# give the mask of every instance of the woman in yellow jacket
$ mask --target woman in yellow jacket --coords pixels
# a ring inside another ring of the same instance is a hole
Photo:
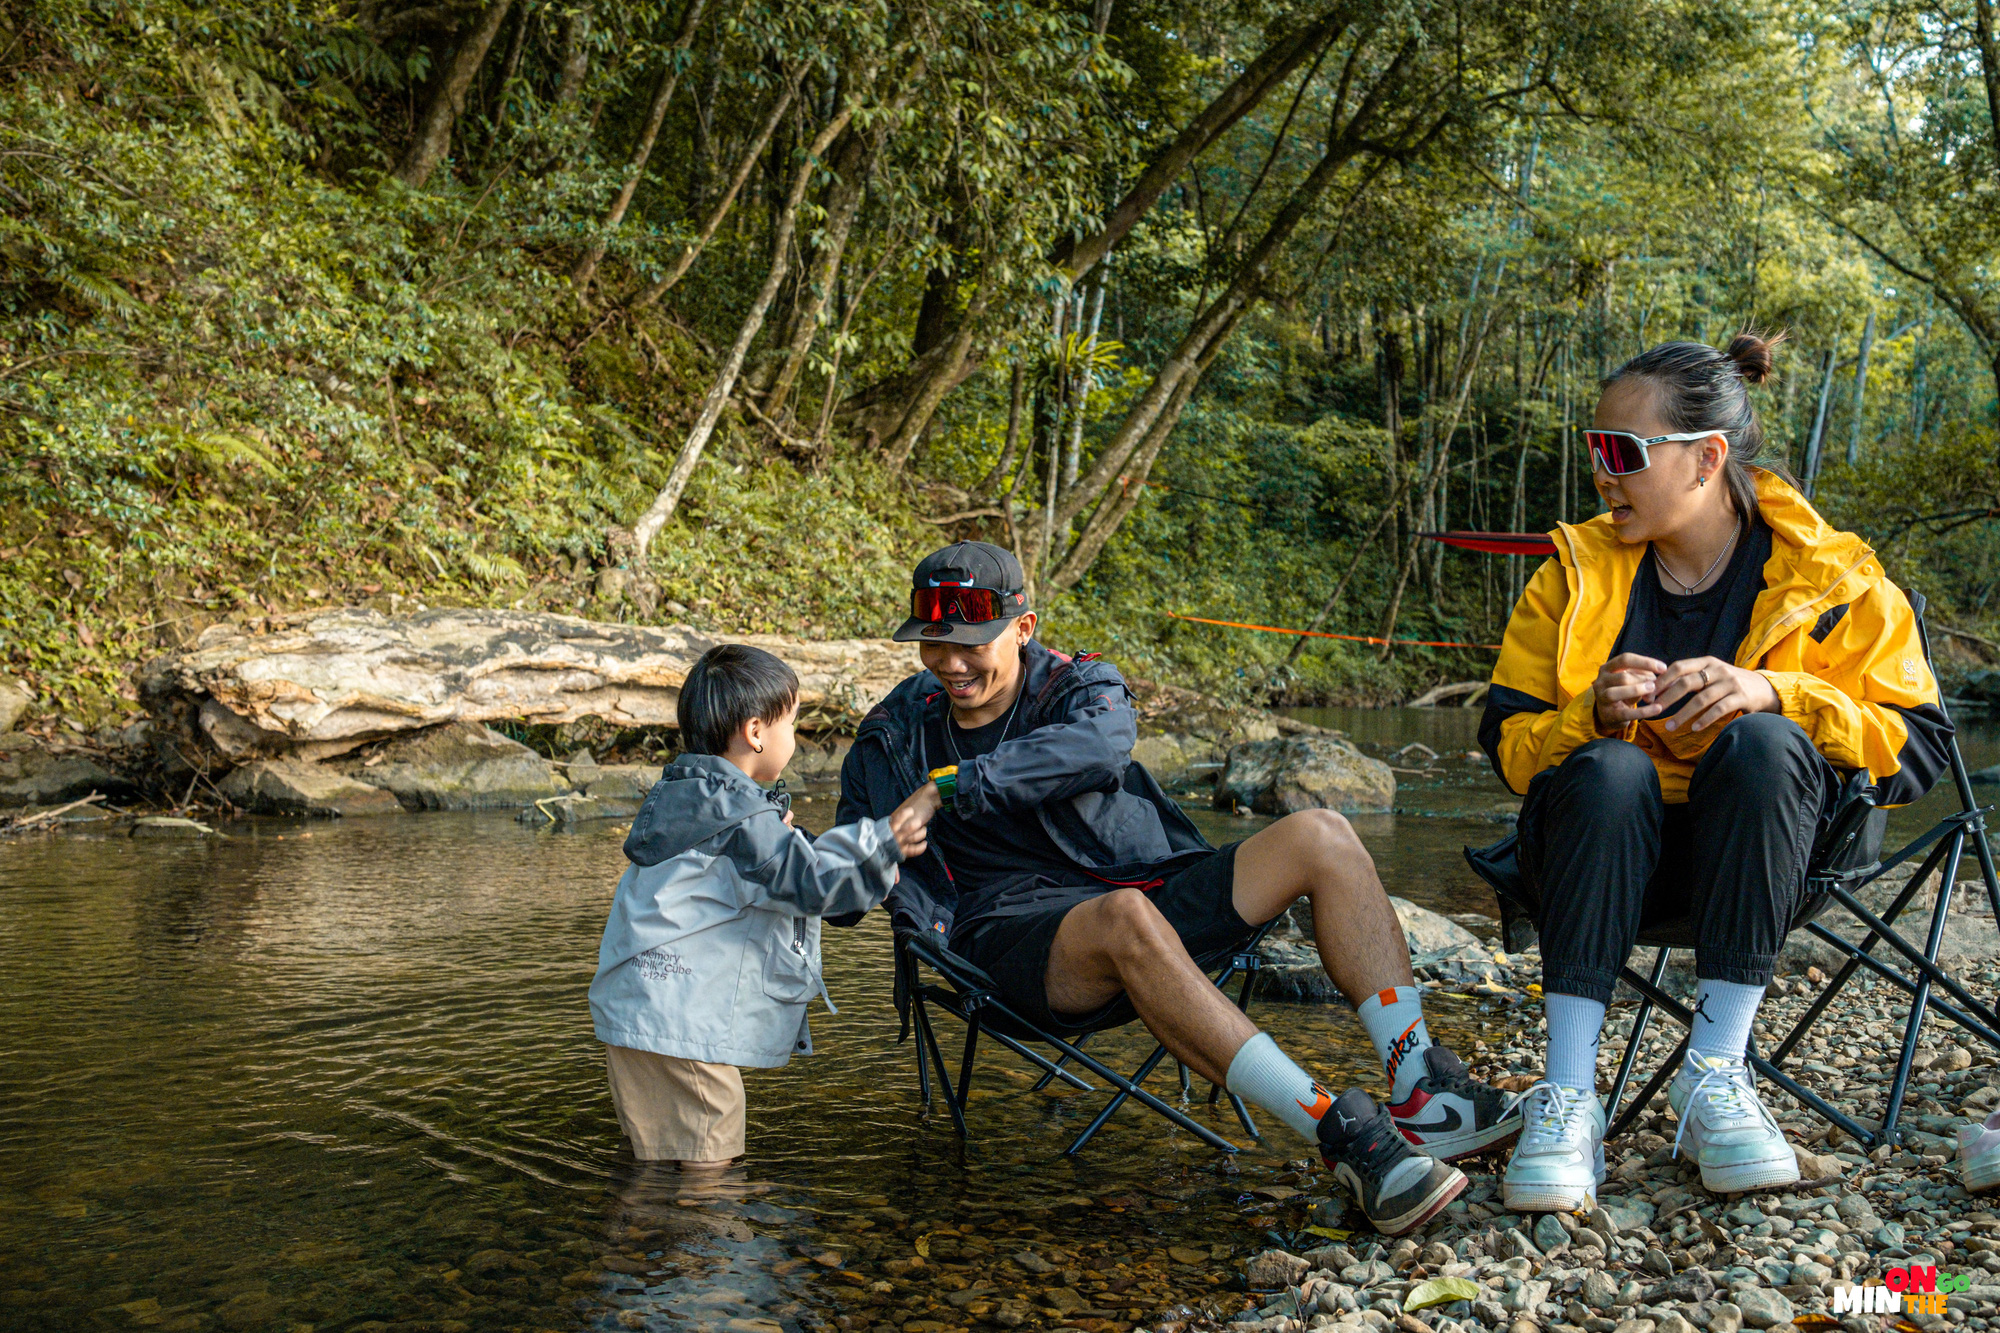
[[[1677,1148],[1697,1159],[1706,1188],[1727,1193],[1796,1181],[1795,1156],[1750,1083],[1744,1058],[1752,1022],[1802,894],[1807,859],[1842,773],[1867,769],[1885,806],[1916,800],[1944,769],[1949,730],[1907,600],[1859,537],[1830,528],[1776,465],[1756,462],[1764,439],[1746,390],[1769,374],[1772,342],[1744,333],[1724,352],[1699,343],[1665,343],[1629,361],[1606,381],[1588,440],[1595,484],[1609,512],[1554,532],[1557,554],[1534,575],[1511,617],[1481,726],[1481,742],[1508,787],[1525,797],[1518,826],[1520,867],[1537,900],[1549,1040],[1547,1077],[1529,1093],[1524,1129],[1502,1183],[1507,1207],[1526,1211],[1588,1207],[1603,1176],[1604,1112],[1594,1090],[1598,1036],[1618,972],[1645,921],[1692,918],[1696,931],[1697,1001],[1689,1054],[1668,1090],[1680,1127]]]

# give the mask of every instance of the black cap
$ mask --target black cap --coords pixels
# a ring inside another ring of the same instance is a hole
[[[926,557],[913,571],[912,591],[947,586],[969,586],[1000,593],[1005,614],[992,620],[969,622],[956,615],[948,604],[944,620],[932,621],[911,616],[892,636],[897,642],[946,642],[967,645],[982,645],[993,641],[1019,616],[1029,611],[1021,565],[1012,553],[988,542],[958,542]]]

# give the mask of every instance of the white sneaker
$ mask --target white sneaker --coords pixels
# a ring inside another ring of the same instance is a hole
[[[1731,1193],[1795,1183],[1800,1179],[1796,1157],[1778,1124],[1762,1104],[1750,1082],[1745,1061],[1705,1057],[1691,1050],[1668,1088],[1669,1103],[1681,1123],[1674,1143],[1676,1155],[1692,1157],[1699,1164],[1703,1187],[1714,1193]]]
[[[1985,1193],[2000,1188],[2000,1111],[1994,1111],[1983,1123],[1962,1126],[1959,1131],[1959,1169],[1963,1187],[1970,1193]]]
[[[1596,1206],[1596,1191],[1605,1179],[1604,1135],[1607,1122],[1601,1101],[1594,1092],[1563,1087],[1544,1080],[1523,1095],[1523,1127],[1503,1177],[1504,1206],[1513,1211],[1581,1211]]]

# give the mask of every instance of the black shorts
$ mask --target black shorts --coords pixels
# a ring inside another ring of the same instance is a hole
[[[976,926],[955,946],[962,955],[993,977],[1008,1005],[1025,1019],[1057,1035],[1072,1035],[1131,1022],[1137,1015],[1123,995],[1092,1014],[1055,1014],[1048,1006],[1045,984],[1050,951],[1063,919],[1079,903],[1069,902],[1036,912],[998,916]],[[1244,921],[1233,906],[1233,871],[1238,843],[1233,843],[1168,876],[1148,897],[1175,930],[1193,960],[1208,971],[1248,943],[1260,927]]]

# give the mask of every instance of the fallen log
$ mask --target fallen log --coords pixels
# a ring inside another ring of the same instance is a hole
[[[748,643],[771,650],[794,668],[801,681],[801,727],[849,731],[898,681],[920,668],[915,647],[884,640],[803,641],[772,636],[718,636],[677,625],[658,627],[598,623],[566,616],[498,610],[444,609],[393,619],[372,611],[347,609],[322,613],[260,634],[224,624],[207,629],[189,649],[156,659],[141,670],[138,683],[164,757],[199,767],[216,757],[230,765],[255,758],[325,759],[392,735],[453,722],[567,723],[591,716],[618,727],[674,727],[679,688],[700,653],[722,642]]]
[[[93,792],[87,796],[50,809],[16,817],[0,822],[0,835],[14,834],[51,825],[63,815],[75,809],[101,802],[106,798],[102,793]]]
[[[1482,702],[1491,682],[1485,681],[1470,681],[1439,685],[1409,702],[1406,707],[1417,708],[1442,706],[1446,701],[1459,700],[1459,706],[1470,707]]]

